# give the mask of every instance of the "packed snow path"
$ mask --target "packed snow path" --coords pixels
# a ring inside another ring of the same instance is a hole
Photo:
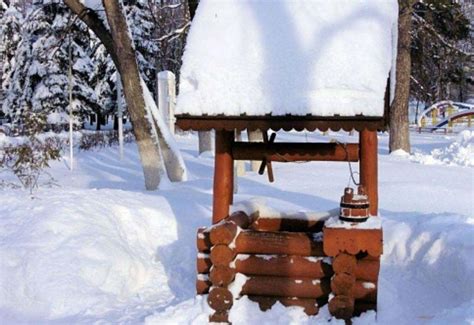
[[[50,172],[57,180],[60,187],[42,188],[32,198],[22,190],[2,189],[0,197],[0,324],[53,322],[62,324],[102,322],[106,323],[203,324],[207,322],[207,307],[204,298],[195,298],[194,290],[195,268],[195,234],[197,226],[210,225],[212,190],[213,159],[210,155],[197,157],[197,139],[194,135],[178,136],[178,142],[189,170],[189,181],[181,183],[166,184],[157,192],[145,192],[135,145],[126,145],[125,161],[118,161],[118,148],[78,153],[77,169],[70,173],[65,162],[53,163]],[[415,156],[387,155],[387,135],[380,135],[380,208],[384,229],[384,252],[380,279],[378,324],[467,324],[474,321],[473,244],[473,168],[455,165],[459,147],[451,144],[457,136],[412,134]],[[347,163],[313,162],[301,164],[274,164],[275,183],[269,184],[266,177],[250,173],[239,179],[239,194],[235,196],[236,202],[257,197],[266,198],[267,204],[282,210],[320,211],[336,207],[349,178]],[[284,308],[280,305],[265,313],[260,312],[257,306],[244,298],[237,302],[230,316],[234,324],[285,324],[326,323],[330,317],[327,308],[323,308],[318,316],[309,318],[298,308]],[[326,137],[308,133],[279,134],[280,141],[355,140],[357,135],[330,134]],[[472,133],[464,133],[460,142],[467,153],[462,161],[472,159]],[[370,324],[375,322],[375,314],[371,312],[361,316],[354,324]],[[429,153],[435,149],[447,153],[441,161]]]

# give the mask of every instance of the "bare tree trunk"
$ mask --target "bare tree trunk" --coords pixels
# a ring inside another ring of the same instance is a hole
[[[410,49],[411,43],[411,25],[413,0],[399,0],[398,44],[397,52],[396,73],[396,84],[394,100],[390,110],[390,128],[389,151],[391,152],[400,149],[410,153],[409,127],[408,112],[410,89],[411,61]]]
[[[145,186],[149,191],[157,188],[164,170],[163,161],[158,140],[166,154],[165,160],[168,165],[173,164],[177,166],[166,171],[172,181],[185,179],[186,173],[183,161],[176,148],[172,147],[173,139],[165,136],[169,133],[165,125],[159,119],[156,108],[146,86],[141,84],[138,67],[131,37],[128,32],[128,26],[121,5],[118,0],[102,0],[105,10],[110,30],[106,27],[101,19],[95,11],[85,7],[81,0],[63,0],[66,5],[92,30],[101,41],[110,55],[121,76],[123,90],[139,151],[145,178]],[[145,97],[149,99],[147,104]]]
[[[113,40],[114,51],[117,56],[119,70],[123,87],[124,95],[130,115],[139,151],[145,178],[145,186],[147,190],[153,190],[158,187],[164,168],[162,164],[162,160],[156,140],[152,138],[150,120],[146,118],[146,111],[144,93],[140,80],[140,75],[133,46],[131,37],[121,4],[118,0],[103,0],[105,11],[110,28],[110,32]]]
[[[201,154],[207,151],[213,151],[212,140],[212,135],[210,131],[199,131],[198,133],[199,147],[199,154]]]

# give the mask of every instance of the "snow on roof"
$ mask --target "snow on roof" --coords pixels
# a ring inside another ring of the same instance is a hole
[[[387,78],[394,65],[398,8],[396,0],[307,0],[293,1],[201,0],[189,33],[181,71],[181,82],[177,105],[177,114],[212,115],[224,114],[228,116],[249,115],[282,114],[328,116],[335,115],[348,116],[362,114],[368,116],[383,116],[384,98]]]

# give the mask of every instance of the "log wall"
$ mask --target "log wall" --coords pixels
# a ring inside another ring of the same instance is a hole
[[[377,295],[377,282],[380,265],[381,248],[375,247],[380,236],[374,233],[379,230],[368,230],[366,236],[359,230],[339,228],[328,231],[324,228],[322,233],[310,232],[322,228],[321,223],[296,220],[292,226],[290,219],[285,220],[273,219],[269,224],[248,216],[242,212],[237,212],[208,228],[199,229],[197,235],[198,256],[196,265],[197,273],[196,290],[198,294],[208,294],[208,304],[214,311],[209,320],[213,322],[228,322],[229,312],[235,300],[245,295],[258,304],[261,310],[267,310],[277,302],[287,306],[300,306],[310,316],[318,313],[320,306],[329,302],[329,310],[336,318],[348,320],[352,317],[370,309],[376,309]],[[364,244],[364,237],[370,241],[370,247],[358,247]],[[351,242],[351,248],[344,247]],[[295,228],[299,231],[287,231]],[[351,241],[351,235],[356,239]]]

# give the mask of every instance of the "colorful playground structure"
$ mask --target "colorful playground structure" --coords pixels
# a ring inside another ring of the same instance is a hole
[[[424,130],[435,131],[441,129],[452,131],[454,127],[457,129],[471,128],[473,126],[474,112],[474,105],[470,104],[450,101],[449,100],[437,102],[421,113],[417,120],[417,126],[419,131]]]

